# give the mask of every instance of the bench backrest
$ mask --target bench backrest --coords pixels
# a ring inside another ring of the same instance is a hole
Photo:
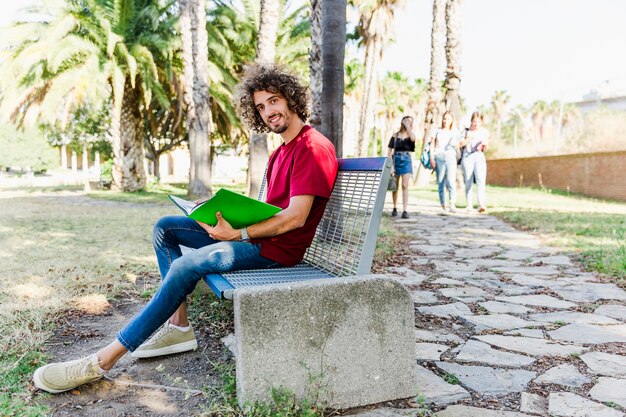
[[[337,178],[323,217],[319,224],[313,241],[306,254],[303,261],[334,276],[362,275],[370,273],[387,187],[391,170],[391,161],[383,156],[372,158],[351,158],[339,159],[339,168]],[[266,184],[265,175],[259,193],[259,199],[264,199]]]

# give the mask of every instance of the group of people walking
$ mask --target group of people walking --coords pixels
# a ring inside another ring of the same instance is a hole
[[[469,127],[462,129],[455,128],[454,118],[451,112],[447,111],[443,114],[440,127],[433,130],[424,140],[430,155],[430,168],[435,171],[438,186],[439,202],[444,211],[456,212],[457,192],[456,182],[457,174],[457,168],[460,164],[462,169],[467,207],[467,211],[473,211],[473,183],[477,186],[478,213],[486,211],[486,159],[484,153],[489,144],[489,131],[482,126],[483,116],[478,111],[472,114]],[[402,119],[400,129],[391,137],[388,147],[388,156],[393,157],[393,174],[397,177],[402,189],[402,218],[408,218],[408,184],[413,172],[410,152],[415,149],[416,136],[413,130],[413,118],[405,115]],[[395,217],[398,213],[397,208],[398,190],[392,192],[393,208],[391,215]],[[446,200],[446,189],[449,195]]]

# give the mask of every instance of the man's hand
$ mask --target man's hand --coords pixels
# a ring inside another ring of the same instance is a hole
[[[197,221],[200,226],[209,233],[210,237],[216,240],[223,241],[235,241],[241,239],[241,233],[238,229],[234,229],[222,216],[221,212],[216,212],[217,223],[214,227],[206,224],[202,222]]]

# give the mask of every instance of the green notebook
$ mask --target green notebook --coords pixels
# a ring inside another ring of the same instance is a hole
[[[216,212],[220,211],[224,219],[229,222],[233,228],[238,229],[257,223],[273,216],[282,210],[281,208],[225,189],[220,189],[213,197],[206,201],[199,204],[170,195],[169,198],[190,218],[212,225],[217,224]]]

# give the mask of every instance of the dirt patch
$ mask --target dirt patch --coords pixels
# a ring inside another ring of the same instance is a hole
[[[152,359],[135,359],[126,354],[104,379],[61,394],[51,395],[37,391],[35,399],[51,408],[51,415],[58,416],[120,417],[133,416],[188,416],[201,414],[215,398],[214,393],[222,389],[222,379],[213,369],[212,363],[223,363],[233,360],[229,353],[224,349],[218,337],[224,331],[229,331],[228,326],[221,325],[217,332],[209,326],[205,327],[194,322],[199,346],[196,351]],[[114,301],[110,308],[98,315],[85,315],[71,310],[62,318],[54,335],[47,343],[45,350],[50,356],[50,361],[62,361],[74,359],[94,353],[114,339],[115,335],[146,302],[132,294]],[[212,297],[201,290],[201,296]],[[203,313],[196,311],[196,316]]]

